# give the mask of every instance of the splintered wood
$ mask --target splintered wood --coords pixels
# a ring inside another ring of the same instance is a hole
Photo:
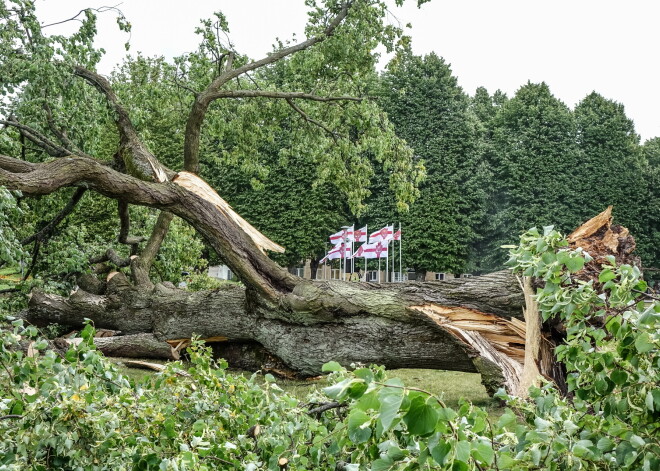
[[[241,228],[253,241],[262,251],[268,250],[281,253],[285,253],[285,248],[277,244],[266,237],[234,211],[228,203],[218,195],[216,191],[212,188],[202,179],[194,174],[186,172],[179,172],[173,180],[173,182],[215,205],[217,209],[224,214]]]
[[[432,304],[412,306],[410,308],[424,314],[463,343],[477,351],[479,355],[500,367],[509,391],[516,390],[522,372],[525,355],[525,342],[526,332],[525,323],[513,318],[507,319],[478,311],[461,307],[451,307]]]

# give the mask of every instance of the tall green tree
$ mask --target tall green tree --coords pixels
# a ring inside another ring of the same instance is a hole
[[[488,168],[478,157],[477,121],[469,111],[469,99],[460,87],[448,64],[434,53],[421,58],[407,51],[393,59],[382,77],[380,102],[394,124],[397,134],[405,139],[415,150],[415,157],[424,162],[428,177],[420,186],[420,196],[407,213],[400,216],[404,229],[404,263],[420,274],[430,271],[461,273],[468,268],[469,246],[477,237],[474,227],[483,218],[485,198],[484,184],[488,179]],[[381,198],[372,200],[374,215],[394,206]],[[390,221],[397,217],[393,214],[389,214]]]
[[[574,112],[576,122],[577,140],[580,152],[579,166],[576,176],[582,189],[581,197],[577,209],[583,219],[599,212],[609,205],[613,205],[616,216],[623,224],[637,226],[638,216],[638,209],[642,203],[643,195],[642,185],[643,181],[641,150],[639,144],[639,137],[635,131],[633,122],[626,115],[622,104],[606,99],[593,91],[577,105]]]
[[[493,196],[496,203],[496,210],[493,221],[494,229],[489,246],[495,265],[503,263],[506,257],[506,250],[499,248],[504,244],[512,244],[521,232],[533,226],[554,225],[559,229],[565,231],[576,227],[581,217],[576,206],[580,195],[578,150],[575,140],[575,123],[572,112],[566,105],[552,95],[547,84],[528,83],[517,91],[516,95],[505,103],[494,118],[493,142],[495,153]]]
[[[643,186],[646,192],[640,208],[640,218],[642,222],[643,240],[638,242],[642,253],[642,261],[645,267],[656,269],[645,271],[645,277],[656,280],[660,279],[660,272],[655,270],[660,269],[660,138],[656,137],[648,140],[641,147],[643,158]]]
[[[491,272],[500,268],[499,252],[494,252],[491,247],[492,239],[496,231],[497,225],[498,198],[497,187],[492,182],[493,168],[497,165],[494,141],[494,122],[498,112],[508,99],[505,93],[498,90],[491,96],[484,87],[479,87],[470,101],[470,111],[477,120],[478,138],[478,155],[482,162],[490,168],[489,181],[483,185],[483,189],[486,193],[485,210],[485,216],[475,226],[475,232],[479,235],[473,242],[470,249],[471,271],[478,274]]]

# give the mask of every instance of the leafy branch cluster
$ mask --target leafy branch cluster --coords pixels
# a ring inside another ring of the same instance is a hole
[[[267,374],[263,383],[255,375],[250,378],[228,375],[225,363],[212,361],[209,349],[196,341],[189,351],[191,367],[185,372],[181,363],[169,363],[164,372],[143,382],[130,382],[93,348],[91,325],[83,331],[84,342],[62,353],[49,349],[46,341],[36,339],[38,331],[15,320],[12,331],[3,331],[0,352],[0,437],[0,469],[16,470],[26,462],[35,469],[249,469],[407,470],[424,469],[473,470],[497,469],[628,469],[651,470],[660,466],[660,374],[660,303],[639,300],[646,287],[637,268],[610,259],[601,267],[596,290],[593,280],[583,281],[578,274],[591,257],[583,251],[569,249],[566,240],[550,226],[542,231],[532,230],[522,236],[520,246],[512,251],[510,263],[518,273],[544,281],[536,294],[543,319],[558,318],[566,325],[567,341],[556,350],[568,373],[569,396],[561,396],[550,382],[531,389],[530,400],[524,401],[501,392],[497,395],[509,408],[495,421],[483,410],[464,402],[457,410],[447,407],[442,398],[388,377],[383,368],[355,366],[347,370],[334,361],[323,366],[332,384],[303,402],[282,392]],[[30,355],[22,353],[28,343]]]

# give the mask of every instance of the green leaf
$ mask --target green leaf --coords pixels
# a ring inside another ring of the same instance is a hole
[[[494,452],[490,444],[483,443],[479,443],[474,447],[472,449],[472,454],[475,459],[486,464],[491,465],[494,460]]]
[[[654,349],[654,345],[651,341],[649,334],[646,332],[641,333],[643,334],[638,335],[635,341],[635,347],[639,353],[646,353]]]
[[[584,259],[580,256],[573,256],[575,257],[571,257],[567,260],[565,265],[570,272],[573,273],[580,271],[584,266]]]
[[[403,420],[411,434],[424,436],[433,432],[438,421],[438,413],[435,407],[428,404],[428,401],[434,401],[434,398],[429,398],[427,402],[424,397],[418,396],[413,400],[407,413],[403,416]]]
[[[613,370],[610,376],[612,381],[617,385],[622,385],[626,383],[628,379],[628,374],[626,371],[618,369],[614,369],[616,370]]]
[[[395,418],[399,411],[399,409],[403,400],[404,389],[383,387],[379,394],[380,407],[379,420],[385,433],[391,426]]]
[[[445,464],[448,456],[452,449],[452,447],[450,443],[440,440],[438,444],[431,450],[431,455],[436,462],[441,466]]]
[[[605,452],[611,451],[614,447],[614,442],[607,437],[601,437],[598,441],[596,446],[600,451]]]
[[[325,363],[322,367],[322,372],[335,372],[342,371],[342,367],[338,362],[334,361],[332,361]]]
[[[354,409],[350,414],[348,418],[348,432],[349,438],[353,443],[358,444],[366,442],[371,436],[372,430],[368,425],[371,419],[369,415],[358,409]]]
[[[599,282],[603,283],[607,282],[616,278],[616,274],[610,269],[604,269],[599,275]]]
[[[393,464],[394,464],[394,460],[388,456],[377,459],[371,463],[371,471],[386,471],[392,468]]]
[[[455,444],[456,459],[463,462],[468,462],[470,458],[471,449],[471,445],[469,441],[462,440]]]

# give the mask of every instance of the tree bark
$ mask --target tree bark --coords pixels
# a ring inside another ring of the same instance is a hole
[[[110,279],[105,295],[97,295],[79,290],[67,298],[39,292],[33,292],[25,317],[32,323],[42,325],[55,322],[78,329],[88,317],[97,327],[121,331],[125,335],[151,333],[165,345],[165,341],[188,339],[195,336],[237,343],[254,342],[289,369],[306,376],[319,374],[324,363],[333,359],[347,365],[353,363],[382,364],[390,368],[433,368],[482,373],[490,390],[500,387],[506,377],[495,362],[498,358],[485,358],[479,344],[464,342],[462,335],[490,345],[493,352],[521,359],[524,354],[524,336],[514,329],[522,312],[523,297],[515,279],[510,273],[500,272],[486,276],[440,282],[396,284],[389,287],[383,285],[301,280],[291,294],[276,305],[266,302],[255,291],[238,284],[230,284],[214,291],[189,292],[157,285],[150,291],[133,287],[121,273]],[[122,356],[133,356],[123,349]]]

